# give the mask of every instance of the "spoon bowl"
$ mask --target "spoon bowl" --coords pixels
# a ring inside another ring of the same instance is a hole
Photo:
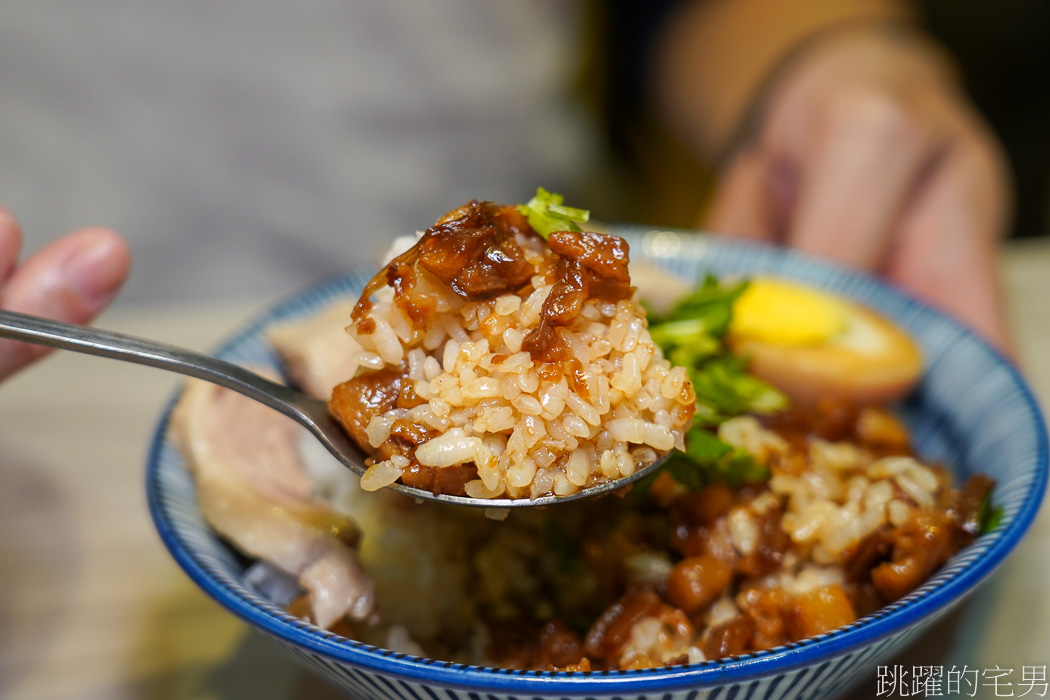
[[[339,462],[359,476],[366,471],[365,457],[340,424],[330,414],[326,402],[284,385],[272,381],[233,363],[166,343],[143,339],[121,333],[0,309],[0,337],[55,348],[69,350],[159,368],[210,382],[232,390],[274,409],[305,427]],[[570,495],[515,499],[482,499],[432,492],[395,483],[386,487],[417,499],[491,509],[545,506],[600,496],[622,488],[660,467],[665,460],[665,456],[623,478],[606,482]]]

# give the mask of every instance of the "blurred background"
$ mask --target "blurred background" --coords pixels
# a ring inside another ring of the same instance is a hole
[[[379,3],[310,0],[296,3],[240,0],[174,3],[104,0],[88,3],[58,0],[46,3],[12,1],[0,5],[0,201],[23,220],[29,250],[79,225],[113,226],[130,240],[136,264],[123,301],[276,296],[379,254],[388,237],[423,228],[448,209],[473,197],[522,202],[540,184],[594,210],[602,219],[688,226],[697,224],[714,173],[652,115],[648,67],[655,35],[677,4],[538,0],[529,3],[395,0]],[[1050,6],[1038,0],[927,0],[916,5],[926,25],[952,50],[975,102],[999,133],[1015,170],[1018,207],[1014,229],[1019,236],[1047,231],[1048,141],[1050,54]]]

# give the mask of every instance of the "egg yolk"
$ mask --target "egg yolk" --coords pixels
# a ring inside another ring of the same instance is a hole
[[[730,332],[737,337],[778,345],[819,345],[843,333],[847,326],[847,310],[841,301],[816,290],[772,279],[757,279],[752,281],[734,304]]]

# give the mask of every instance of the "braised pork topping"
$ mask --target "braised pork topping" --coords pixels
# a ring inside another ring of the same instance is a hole
[[[444,215],[434,226],[428,229],[413,247],[390,262],[367,284],[352,315],[359,333],[366,334],[374,330],[374,323],[366,314],[372,306],[371,296],[388,284],[394,291],[394,302],[416,329],[426,328],[435,311],[434,297],[419,280],[422,272],[467,301],[483,301],[508,293],[518,293],[530,285],[533,275],[544,274],[553,287],[542,309],[539,323],[526,337],[522,346],[539,362],[555,363],[567,359],[566,347],[555,329],[572,325],[589,299],[615,301],[629,297],[632,292],[628,270],[629,245],[619,237],[590,232],[554,231],[546,242],[529,226],[527,219],[514,207],[475,200]],[[543,260],[538,266],[527,261],[526,247],[540,252]]]

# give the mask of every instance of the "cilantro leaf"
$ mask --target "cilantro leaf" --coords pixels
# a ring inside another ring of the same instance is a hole
[[[581,231],[578,224],[587,222],[590,217],[590,211],[583,209],[564,206],[564,198],[561,194],[552,193],[540,187],[535,195],[526,204],[518,205],[518,211],[527,218],[530,225],[539,235],[546,239],[553,231]]]

